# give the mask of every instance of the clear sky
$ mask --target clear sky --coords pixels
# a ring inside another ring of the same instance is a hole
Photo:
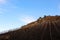
[[[8,30],[17,28],[21,27],[21,26],[31,22],[34,21],[40,17],[43,17],[45,15],[60,15],[60,0],[0,0],[0,32],[2,32]]]

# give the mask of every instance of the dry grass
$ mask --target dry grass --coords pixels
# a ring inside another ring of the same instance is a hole
[[[22,28],[16,30],[10,31],[6,33],[2,34],[0,34],[0,40],[60,40],[60,16],[47,16],[42,18],[41,18],[36,21],[31,23],[24,26],[22,26]]]

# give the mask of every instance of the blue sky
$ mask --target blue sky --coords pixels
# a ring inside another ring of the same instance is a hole
[[[7,31],[12,29],[19,28],[23,25],[25,25],[31,22],[36,20],[40,17],[43,17],[45,15],[60,15],[60,0],[0,0],[0,32],[3,32],[7,30]]]

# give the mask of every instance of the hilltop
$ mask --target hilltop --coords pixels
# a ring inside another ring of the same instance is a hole
[[[40,16],[38,20],[37,18],[37,20],[33,22],[23,26],[20,28],[16,30],[11,31],[1,34],[0,35],[0,40],[60,40],[60,16],[44,16],[42,19]]]

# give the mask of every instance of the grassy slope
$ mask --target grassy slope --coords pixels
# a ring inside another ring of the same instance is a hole
[[[40,18],[36,21],[23,26],[22,27],[22,28],[16,30],[10,31],[6,33],[2,34],[0,34],[0,40],[60,40],[60,16],[45,16],[47,17]]]

